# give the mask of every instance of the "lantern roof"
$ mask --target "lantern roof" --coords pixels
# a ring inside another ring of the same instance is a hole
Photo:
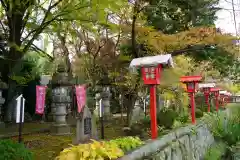
[[[129,67],[131,68],[135,68],[149,66],[157,66],[158,64],[162,64],[163,66],[172,67],[173,67],[173,62],[171,54],[165,54],[165,55],[149,56],[138,58],[133,59],[131,62]]]
[[[228,92],[224,90],[220,90],[219,93],[225,95],[229,94],[228,93]]]
[[[198,87],[201,88],[212,88],[216,86],[216,84],[214,83],[202,83],[198,84]]]
[[[232,94],[233,93],[227,92],[225,95],[231,96]]]
[[[215,88],[210,88],[210,91],[213,92],[220,91],[220,88],[214,87]]]
[[[198,82],[202,81],[202,76],[182,76],[181,78],[180,76],[180,81],[183,82]]]

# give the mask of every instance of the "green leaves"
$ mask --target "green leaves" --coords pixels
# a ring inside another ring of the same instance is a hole
[[[29,150],[25,148],[24,144],[21,143],[21,144],[14,142],[10,140],[0,140],[0,152],[3,154],[0,154],[0,159],[3,160],[17,160],[21,159],[28,160],[33,160],[33,155]]]

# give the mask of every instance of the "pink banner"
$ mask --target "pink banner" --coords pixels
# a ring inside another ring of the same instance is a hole
[[[46,88],[48,87],[45,86],[36,86],[36,105],[35,112],[36,114],[40,114],[40,115],[44,113],[45,103]]]
[[[80,113],[85,105],[86,103],[86,91],[85,86],[81,85],[77,86],[75,86],[76,91],[76,95],[78,108],[78,113]]]

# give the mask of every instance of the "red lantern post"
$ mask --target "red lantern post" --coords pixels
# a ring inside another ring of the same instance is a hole
[[[149,85],[150,85],[150,107],[151,127],[151,133],[152,139],[156,139],[158,135],[157,134],[157,113],[156,94],[156,85],[160,84],[160,79],[162,70],[164,66],[171,66],[172,68],[173,64],[172,59],[170,54],[166,54],[168,55],[163,55],[147,57],[133,59],[130,65],[130,67],[134,69],[134,67],[141,67],[142,78],[144,82],[144,84]]]
[[[221,90],[220,92],[219,90],[219,98],[221,103],[220,104],[221,107],[224,107],[226,105],[227,101],[227,91],[225,91]]]
[[[207,83],[203,84],[199,84],[199,88],[203,91],[205,98],[205,103],[207,104],[208,108],[208,112],[210,112],[210,105],[209,101],[210,91],[211,88],[215,87],[215,83]]]
[[[225,95],[225,104],[227,105],[230,101],[230,96],[233,95],[229,92],[228,91]]]
[[[150,85],[150,111],[151,123],[152,139],[156,139],[157,137],[157,119],[156,115],[157,111],[156,96],[156,85],[159,84],[160,84],[160,77],[162,69],[162,65],[160,64],[155,67],[154,66],[148,67],[142,67],[141,70],[142,76],[144,83],[145,84]]]
[[[200,76],[184,76],[180,78],[180,80],[181,82],[186,84],[187,88],[187,92],[189,93],[190,100],[191,110],[192,124],[196,124],[195,115],[195,101],[194,97],[196,90],[196,86],[202,79],[202,77]]]
[[[220,110],[219,109],[219,93],[220,89],[215,87],[216,88],[211,88],[210,91],[211,92],[213,93],[215,97],[215,101],[216,111]]]

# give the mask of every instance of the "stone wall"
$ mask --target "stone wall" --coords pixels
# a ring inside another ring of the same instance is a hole
[[[214,143],[214,138],[213,136],[207,127],[207,125],[203,123],[202,123],[195,126],[192,125],[180,128],[156,140],[147,142],[147,144],[132,152],[119,159],[120,160],[136,160],[140,159],[149,160],[199,160],[203,159],[206,152],[210,145]]]

